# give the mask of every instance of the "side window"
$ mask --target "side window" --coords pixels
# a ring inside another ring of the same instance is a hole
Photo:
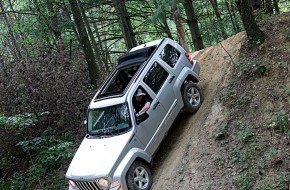
[[[134,110],[136,114],[140,112],[144,107],[147,102],[149,102],[150,103],[149,105],[151,104],[152,100],[152,98],[140,85],[135,92],[134,95],[134,96],[132,100],[132,105],[133,103]],[[149,106],[148,109],[150,108]]]
[[[169,65],[173,68],[177,62],[180,56],[180,52],[175,49],[175,48],[168,44],[167,44],[160,54],[159,53],[159,58],[160,58]]]
[[[156,94],[157,94],[168,76],[169,75],[167,71],[156,62],[155,62],[146,75],[143,80],[155,93]]]

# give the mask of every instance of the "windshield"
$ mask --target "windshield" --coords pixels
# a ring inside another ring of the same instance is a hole
[[[89,110],[88,117],[88,135],[94,136],[98,136],[102,137],[116,135],[123,133],[129,130],[131,126],[131,123],[129,115],[129,111],[128,106],[124,103],[125,104],[121,104],[103,108],[97,109],[93,109]]]

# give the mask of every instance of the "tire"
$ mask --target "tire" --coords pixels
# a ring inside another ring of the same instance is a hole
[[[200,107],[202,103],[202,96],[199,87],[194,83],[190,81],[190,82],[184,84],[182,88],[182,96],[184,104],[184,109],[186,112],[193,113],[197,112]]]
[[[152,186],[153,180],[151,172],[149,168],[144,162],[140,161],[135,161],[130,167],[127,173],[126,178],[127,186],[129,190],[150,190],[151,186]]]

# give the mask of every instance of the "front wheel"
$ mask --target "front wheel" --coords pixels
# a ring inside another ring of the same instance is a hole
[[[151,172],[149,168],[144,162],[140,161],[135,161],[131,166],[128,171],[126,177],[127,185],[129,190],[150,190],[151,186],[152,186],[153,180]]]
[[[182,96],[184,103],[184,108],[186,112],[193,113],[197,112],[200,107],[202,103],[202,96],[199,88],[196,84],[192,82],[187,82],[189,83],[184,84],[182,88]]]

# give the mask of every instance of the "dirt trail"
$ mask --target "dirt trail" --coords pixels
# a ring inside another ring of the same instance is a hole
[[[230,71],[229,64],[232,64],[232,60],[236,61],[239,55],[239,50],[243,41],[245,40],[245,33],[242,32],[230,38],[215,46],[212,46],[198,52],[193,53],[191,56],[200,62],[201,68],[201,78],[199,83],[204,99],[203,104],[198,112],[192,116],[186,115],[181,115],[174,124],[167,137],[163,143],[155,158],[154,171],[154,179],[153,190],[169,190],[207,189],[209,186],[213,189],[233,189],[233,186],[226,179],[226,175],[232,175],[229,167],[227,174],[223,174],[218,172],[213,173],[214,162],[221,154],[225,154],[214,142],[212,135],[213,128],[224,120],[227,111],[222,108],[218,103],[216,95],[220,88],[227,83],[227,77]]]

